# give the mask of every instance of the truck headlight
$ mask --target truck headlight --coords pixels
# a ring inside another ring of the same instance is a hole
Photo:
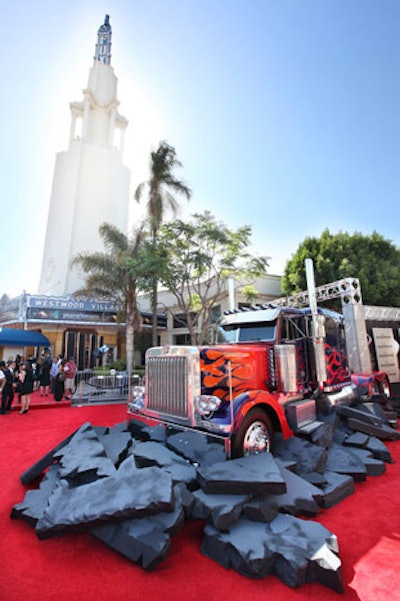
[[[221,399],[215,396],[209,395],[200,395],[195,398],[195,405],[197,413],[202,416],[208,417],[218,409],[221,403]]]
[[[145,387],[141,386],[133,386],[131,390],[131,397],[128,403],[128,408],[132,411],[138,412],[142,410],[144,406],[144,397]]]
[[[140,398],[144,396],[145,388],[144,386],[133,386],[131,392],[131,394],[132,398],[136,399]]]

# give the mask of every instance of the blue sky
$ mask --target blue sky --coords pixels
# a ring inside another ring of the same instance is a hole
[[[0,0],[3,45],[0,158],[2,167],[2,267],[0,293],[37,292],[56,152],[67,150],[70,122],[69,102],[81,99],[92,64],[98,28],[108,13],[113,31],[112,64],[117,78],[121,113],[129,120],[123,161],[132,171],[132,195],[137,183],[146,179],[149,152],[163,139],[174,146],[184,167],[180,173],[194,193],[186,210],[190,213],[209,210],[229,227],[252,226],[253,252],[271,256],[269,273],[282,273],[285,264],[306,236],[319,236],[323,230],[371,233],[375,231],[400,246],[400,0],[151,0],[36,0]],[[138,217],[139,209],[132,200],[132,218]]]

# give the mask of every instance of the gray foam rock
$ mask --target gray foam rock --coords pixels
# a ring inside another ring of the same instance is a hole
[[[81,430],[91,426],[87,421],[77,430],[70,435],[55,447],[47,453],[20,475],[21,483],[25,486],[27,485],[40,476],[43,472],[55,462],[55,454],[64,448],[75,434]]]
[[[39,488],[27,491],[23,501],[13,506],[11,513],[11,519],[21,519],[25,521],[31,526],[35,526],[38,521],[42,516],[47,505],[48,499],[58,485],[59,481],[59,469],[58,465],[52,465],[41,480]]]
[[[91,534],[111,548],[132,561],[139,564],[143,569],[149,570],[153,569],[167,557],[171,547],[171,537],[179,531],[184,523],[185,515],[181,492],[178,487],[174,487],[174,493],[175,497],[174,510],[168,513],[162,512],[154,515],[136,519],[126,520],[118,524],[110,523],[90,529]]]
[[[128,425],[126,421],[124,420],[120,422],[111,427],[108,428],[109,432],[115,432],[113,433],[120,432],[128,432]]]
[[[313,444],[307,440],[296,437],[292,437],[286,440],[280,440],[274,448],[274,455],[278,458],[285,461],[291,460],[296,462],[298,476],[311,472],[316,472],[323,473],[326,467],[327,450],[323,447]]]
[[[201,487],[206,493],[217,494],[281,494],[286,492],[286,484],[279,468],[271,453],[263,453],[223,462],[208,466],[201,466],[197,468],[198,480]]]
[[[360,419],[348,418],[348,424],[351,429],[369,434],[378,438],[382,440],[390,440],[392,441],[400,439],[400,433],[391,427],[384,424],[380,425],[376,425]]]
[[[273,500],[273,495],[255,495],[245,506],[243,510],[243,515],[252,521],[259,522],[271,522],[277,516],[279,509],[278,503]]]
[[[150,440],[157,442],[161,442],[165,443],[167,438],[167,434],[165,426],[161,424],[156,424],[153,426],[149,425],[138,419],[131,418],[128,425],[128,430],[133,436],[136,440],[144,442]]]
[[[343,592],[341,565],[336,537],[320,524],[309,520],[301,520],[292,516],[280,514],[269,524],[254,523],[242,517],[226,532],[221,532],[210,524],[206,525],[201,550],[203,554],[215,560],[226,568],[231,568],[248,577],[262,578],[274,572],[287,586],[296,587],[306,583],[318,582],[338,592]]]
[[[319,501],[320,508],[327,509],[337,504],[347,497],[354,493],[355,487],[354,480],[351,476],[326,470],[324,473],[324,481],[319,485],[322,491],[322,496]]]
[[[107,457],[111,460],[114,465],[117,466],[127,457],[128,451],[132,444],[132,437],[129,432],[119,431],[116,429],[110,429],[102,435],[98,435],[99,440],[103,446]]]
[[[90,425],[90,426],[96,434],[97,435],[99,439],[106,434],[108,434],[110,430],[111,429],[107,426],[98,426]]]
[[[341,416],[347,419],[347,423],[350,428],[355,431],[359,431],[376,437],[382,440],[400,440],[400,432],[396,430],[388,424],[384,413],[379,405],[375,403],[370,403],[366,404],[360,404],[356,407],[349,407],[345,405],[336,407],[336,410]]]
[[[336,424],[335,420],[327,420],[314,431],[310,435],[311,441],[315,444],[326,448],[330,447],[333,442],[333,437],[334,431]]]
[[[60,532],[71,530],[83,530],[105,521],[115,519],[121,520],[153,514],[162,511],[172,511],[173,507],[172,488],[172,480],[170,475],[154,467],[135,471],[123,477],[119,475],[107,477],[81,486],[70,488],[65,482],[60,484],[49,498],[47,506],[42,516],[36,525],[36,533],[39,539],[48,538]]]
[[[173,534],[179,528],[183,518],[208,519],[204,547],[209,557],[220,554],[219,562],[253,578],[276,572],[287,585],[298,586],[304,582],[320,582],[339,591],[340,567],[335,571],[331,555],[324,567],[326,556],[324,545],[310,559],[309,550],[314,544],[313,534],[302,529],[311,521],[287,521],[291,516],[283,512],[311,517],[321,508],[328,509],[354,492],[354,480],[365,480],[367,475],[379,475],[385,470],[382,461],[392,461],[388,449],[377,437],[350,429],[348,422],[349,416],[328,415],[312,439],[293,437],[285,442],[278,437],[274,455],[264,454],[227,461],[222,446],[209,441],[200,433],[143,424],[133,427],[136,435],[123,423],[112,428],[94,427],[87,423],[26,472],[28,479],[40,474],[44,466],[52,466],[37,491],[28,491],[23,502],[13,508],[12,515],[35,525],[39,538],[47,538],[63,531],[89,529],[109,546],[147,569],[151,569],[168,555]],[[379,417],[368,410],[364,423],[376,429]],[[253,534],[252,523],[262,530],[262,540]],[[214,531],[234,537],[222,542]],[[63,477],[53,464],[58,459]],[[245,556],[246,549],[254,549],[254,555]],[[147,480],[143,474],[153,471],[153,476]],[[230,505],[224,501],[232,497]],[[199,464],[197,471],[192,463]]]
[[[366,449],[372,452],[374,457],[383,461],[387,463],[394,463],[390,452],[386,445],[380,440],[373,436],[369,436],[367,444]]]
[[[310,473],[303,474],[302,478],[303,478],[312,485],[320,487],[326,484],[326,479],[325,475],[317,472],[308,472]]]
[[[215,527],[220,530],[228,530],[232,525],[240,516],[246,504],[251,499],[251,495],[208,494],[201,490],[197,490],[192,493],[194,502],[191,514],[193,519],[210,520]]]
[[[140,442],[136,444],[133,449],[133,454],[138,465],[144,467],[152,465],[157,465],[161,467],[178,463],[182,465],[191,465],[185,459],[166,447],[165,445],[158,442],[149,441],[147,442]]]
[[[384,407],[381,403],[376,403],[369,401],[370,402],[360,403],[358,406],[359,410],[364,412],[370,415],[375,416],[382,420],[384,422],[386,422],[386,418],[387,412]]]
[[[286,484],[286,492],[279,495],[271,495],[271,501],[278,503],[279,511],[296,516],[300,516],[315,517],[319,512],[319,504],[321,500],[321,490],[285,468],[278,458],[276,461]]]
[[[360,432],[354,432],[348,436],[344,438],[343,442],[343,446],[347,446],[359,448],[364,448],[368,445],[369,436]]]
[[[126,459],[119,464],[118,469],[118,474],[120,478],[126,477],[130,477],[130,476],[133,472],[137,472],[141,469],[137,466],[133,455],[129,455]]]
[[[184,431],[174,434],[168,437],[167,442],[168,447],[194,464],[207,465],[218,463],[226,460],[226,455],[224,447],[222,444],[209,441],[206,435],[195,431]]]
[[[193,493],[189,491],[186,485],[182,482],[174,483],[174,493],[175,497],[179,499],[179,503],[180,503],[183,509],[184,513],[186,519],[191,519],[192,515],[192,510],[194,502]]]
[[[349,475],[356,481],[366,481],[367,471],[363,462],[351,449],[340,446],[335,443],[328,451],[326,466],[327,470],[348,475]]]
[[[380,427],[383,423],[382,416],[379,416],[372,412],[366,409],[365,405],[359,404],[357,407],[351,407],[347,405],[338,405],[336,408],[336,413],[341,416],[347,418],[353,418],[357,420],[365,421],[367,423]]]
[[[92,529],[91,534],[110,548],[147,570],[153,569],[166,558],[169,553],[171,546],[171,539],[168,534],[156,528],[149,528],[147,524],[141,524],[139,520],[133,520],[124,522],[120,524],[108,524]]]
[[[380,476],[386,471],[386,467],[384,462],[380,460],[374,458],[372,452],[365,449],[355,448],[351,448],[351,453],[357,456],[363,463],[366,469],[367,476]]]
[[[174,482],[183,482],[194,488],[198,487],[196,481],[197,477],[196,468],[184,459],[160,443],[150,441],[143,443],[137,443],[133,448],[133,454],[135,461],[139,467],[146,467],[156,465],[171,475]]]
[[[355,433],[352,429],[348,427],[347,423],[341,421],[338,426],[334,431],[333,436],[333,441],[339,445],[343,445],[345,442],[351,435]]]
[[[105,449],[94,430],[89,423],[76,432],[62,449],[54,453],[54,458],[60,463],[60,478],[65,478],[73,485],[77,485],[94,481],[102,477],[115,475],[116,469],[112,461],[106,455]]]

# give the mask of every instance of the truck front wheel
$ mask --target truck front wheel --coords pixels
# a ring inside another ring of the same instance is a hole
[[[266,413],[262,409],[254,408],[246,415],[233,439],[232,448],[232,457],[236,458],[264,452],[269,452],[272,450],[273,432],[270,420]]]
[[[381,380],[377,381],[379,380],[374,379],[372,383],[371,389],[371,396],[378,395],[386,397],[388,401],[390,399],[391,393],[390,386],[388,378],[385,375]]]

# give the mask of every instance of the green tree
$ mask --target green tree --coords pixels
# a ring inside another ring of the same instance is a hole
[[[246,300],[246,302],[251,304],[256,302],[258,298],[259,294],[257,290],[254,286],[253,284],[246,284],[241,290],[241,291],[244,296]]]
[[[282,289],[285,294],[289,295],[306,289],[306,279],[304,263],[305,258],[310,258],[314,261],[315,279],[317,286],[336,281],[348,277],[355,277],[360,280],[361,290],[364,304],[382,306],[400,306],[400,250],[389,241],[376,232],[368,236],[357,232],[350,234],[343,232],[331,234],[327,228],[319,238],[311,237],[306,238],[299,246],[296,252],[286,265],[282,281]]]
[[[110,301],[119,305],[122,309],[117,319],[126,321],[126,340],[127,370],[130,381],[133,366],[134,346],[134,333],[141,330],[141,317],[138,305],[138,293],[149,291],[149,273],[151,273],[151,257],[148,252],[148,235],[143,224],[132,230],[132,235],[128,236],[111,224],[105,223],[100,226],[99,231],[105,247],[105,252],[81,252],[74,259],[73,264],[81,268],[83,272],[87,275],[84,287],[76,292],[75,296],[93,297]]]
[[[157,236],[167,210],[170,209],[175,217],[178,208],[178,204],[175,197],[176,194],[183,195],[188,199],[191,197],[191,191],[187,185],[181,180],[176,178],[174,174],[175,168],[183,166],[177,158],[175,149],[164,141],[160,143],[158,149],[150,154],[150,176],[149,180],[141,183],[137,188],[135,192],[135,199],[139,203],[146,188],[147,190],[147,212],[150,225],[150,229],[153,245],[155,247]],[[152,310],[152,330],[153,346],[157,346],[157,306],[158,302],[157,293],[158,282],[155,276],[153,282],[151,298]]]
[[[229,277],[249,281],[265,274],[268,263],[268,257],[255,257],[248,252],[252,229],[247,225],[239,228],[235,231],[229,229],[222,223],[218,223],[210,212],[193,215],[190,223],[179,220],[164,224],[159,231],[157,250],[159,257],[159,281],[173,294],[178,306],[183,313],[189,330],[192,345],[203,344],[212,321],[214,307],[219,303]]]

